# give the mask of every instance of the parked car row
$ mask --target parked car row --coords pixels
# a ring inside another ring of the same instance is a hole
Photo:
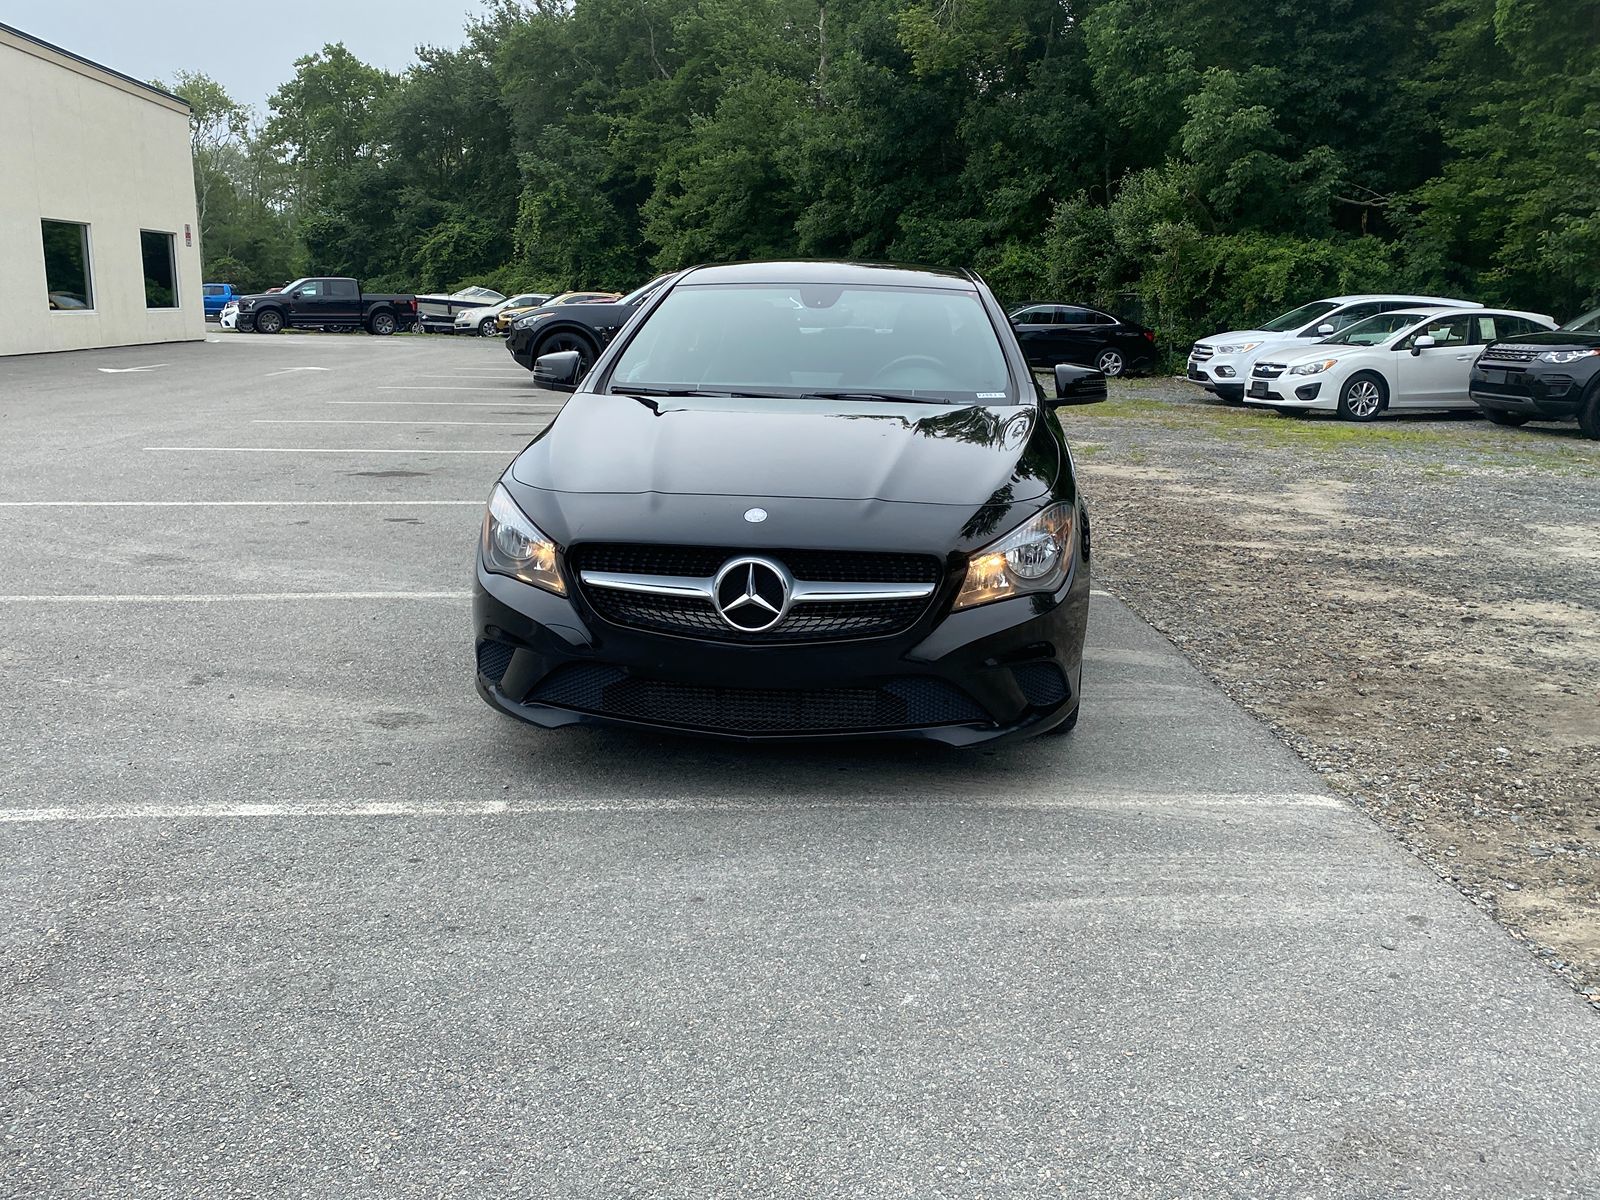
[[[1558,327],[1551,315],[1495,308],[1462,299],[1392,295],[1334,296],[1307,304],[1253,330],[1231,331],[1194,343],[1187,364],[1187,377],[1224,399],[1289,414],[1327,410],[1346,420],[1371,421],[1391,411],[1478,409],[1496,423],[1519,426],[1531,420],[1577,420],[1586,436],[1600,439],[1600,309]]]

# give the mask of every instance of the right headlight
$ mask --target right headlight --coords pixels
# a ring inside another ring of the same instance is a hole
[[[1215,352],[1219,354],[1235,354],[1246,353],[1259,347],[1262,343],[1258,341],[1246,342],[1222,345],[1218,346]]]
[[[1600,355],[1600,349],[1580,349],[1578,350],[1561,350],[1542,352],[1537,357],[1539,361],[1555,364],[1564,364],[1573,362],[1586,357]]]
[[[555,315],[553,312],[535,312],[517,318],[514,323],[517,328],[527,328],[539,321]]]
[[[508,576],[558,595],[566,596],[566,588],[558,569],[556,544],[538,529],[522,511],[502,485],[497,483],[490,498],[481,533],[481,550],[485,570]]]
[[[1055,591],[1069,570],[1076,551],[1075,503],[1063,502],[1050,505],[1010,533],[974,554],[969,562],[966,576],[953,607],[958,610],[1030,593]]]

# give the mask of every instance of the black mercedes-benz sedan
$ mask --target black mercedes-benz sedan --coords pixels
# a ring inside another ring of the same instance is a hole
[[[1526,334],[1487,346],[1472,368],[1468,394],[1492,422],[1505,425],[1521,425],[1531,421],[1578,420],[1581,432],[1590,439],[1600,439],[1600,308],[1575,319],[1555,331]]]
[[[581,377],[575,350],[540,357],[535,378],[575,394],[495,484],[481,530],[474,609],[478,692],[496,709],[542,727],[601,722],[745,739],[904,736],[962,745],[1073,727],[1079,711],[1080,667],[1089,601],[1090,526],[1057,408],[1105,398],[1103,374],[1062,364],[1049,397],[1035,383],[1001,307],[973,274],[837,263],[782,262],[694,268],[667,281]]]

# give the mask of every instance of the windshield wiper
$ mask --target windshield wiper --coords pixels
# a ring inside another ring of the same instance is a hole
[[[883,392],[848,390],[829,390],[811,391],[807,390],[800,398],[815,398],[842,401],[858,401],[944,405],[950,402],[940,400]]]
[[[739,394],[723,390],[709,390],[690,388],[674,388],[613,384],[613,390],[616,394],[646,396],[675,397],[729,397]]]

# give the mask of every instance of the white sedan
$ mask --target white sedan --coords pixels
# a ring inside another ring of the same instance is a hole
[[[1276,408],[1279,412],[1331,411],[1348,420],[1369,421],[1389,410],[1477,408],[1467,393],[1472,364],[1487,344],[1556,327],[1548,315],[1504,310],[1403,309],[1368,318],[1323,341],[1297,349],[1295,354],[1256,361],[1244,398],[1247,405]]]
[[[237,301],[230,300],[222,308],[219,315],[219,328],[225,330],[233,330],[237,328],[238,314],[239,310]]]

